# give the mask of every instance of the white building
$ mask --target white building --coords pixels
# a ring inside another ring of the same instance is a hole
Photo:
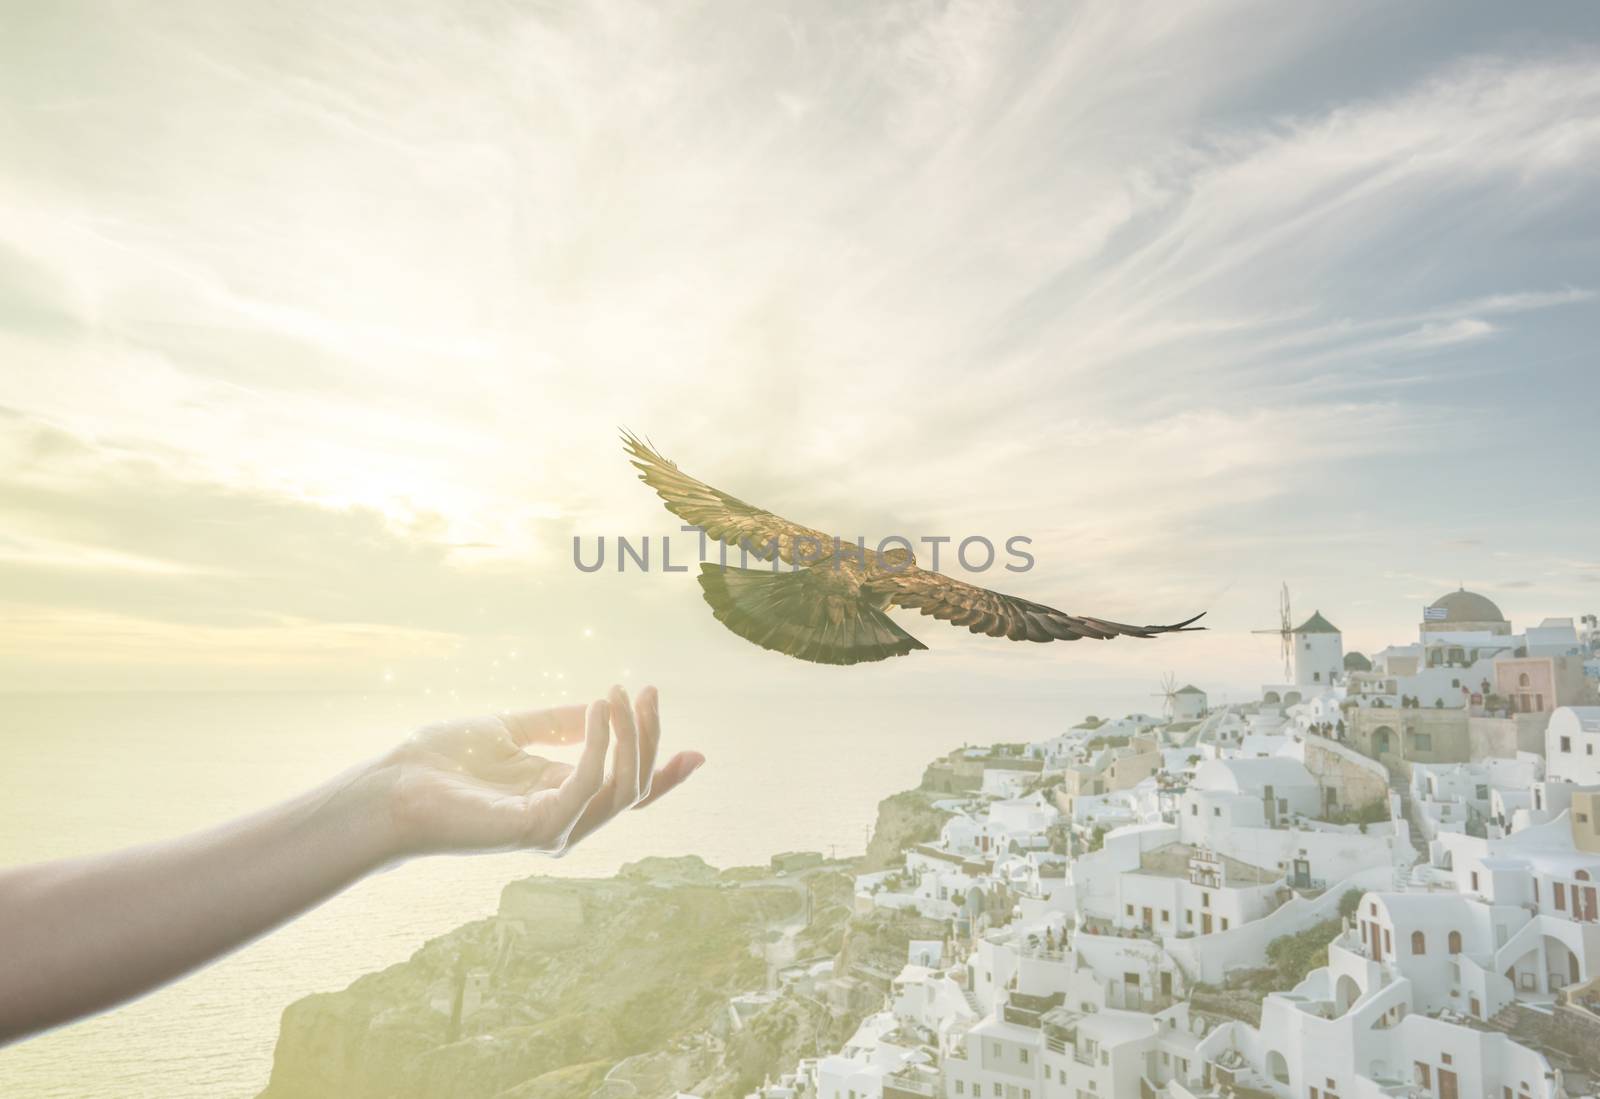
[[[1553,712],[1546,733],[1546,773],[1550,780],[1589,785],[1600,783],[1600,707],[1560,707]]]
[[[1226,849],[1225,832],[1236,827],[1275,827],[1288,821],[1293,814],[1316,816],[1321,810],[1321,792],[1317,781],[1298,760],[1281,756],[1258,759],[1237,758],[1208,760],[1199,764],[1180,804],[1179,825],[1186,843]]]
[[[1582,654],[1582,646],[1577,629],[1571,617],[1559,618],[1546,618],[1536,627],[1529,627],[1525,633],[1525,646],[1527,657],[1555,656],[1578,656]]]
[[[1230,930],[1267,915],[1287,898],[1282,871],[1252,866],[1225,855],[1181,843],[1174,843],[1143,853],[1139,866],[1117,875],[1117,906],[1114,922],[1118,928],[1167,935],[1206,935]]]
[[[1208,709],[1208,700],[1204,691],[1192,684],[1187,684],[1173,694],[1173,720],[1178,722],[1187,721],[1196,721],[1206,716]]]
[[[1341,632],[1317,611],[1293,631],[1295,685],[1302,689],[1328,686],[1340,681],[1344,670]]]

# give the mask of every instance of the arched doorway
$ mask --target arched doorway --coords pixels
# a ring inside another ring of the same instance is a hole
[[[1392,753],[1397,742],[1395,731],[1387,725],[1377,727],[1373,734],[1372,741],[1374,754],[1380,756]]]
[[[1361,988],[1354,978],[1346,974],[1340,976],[1336,984],[1335,994],[1335,1001],[1338,1013],[1342,1014],[1348,1011],[1351,1007],[1361,996]]]
[[[1280,1052],[1273,1050],[1268,1053],[1266,1060],[1266,1067],[1269,1075],[1277,1082],[1286,1084],[1290,1082],[1289,1070],[1286,1059]]]

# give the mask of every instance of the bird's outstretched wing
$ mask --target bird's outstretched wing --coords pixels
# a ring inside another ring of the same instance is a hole
[[[708,536],[731,546],[746,546],[751,555],[770,561],[775,552],[788,564],[813,562],[833,549],[833,538],[822,532],[796,524],[714,488],[690,476],[631,433],[624,431],[621,436],[632,463],[640,472],[640,479],[657,492],[670,512],[704,531]]]
[[[893,605],[917,609],[923,614],[994,637],[1043,642],[1084,638],[1107,639],[1118,636],[1151,637],[1162,633],[1205,629],[1191,624],[1204,614],[1170,625],[1137,626],[1069,614],[1050,607],[962,582],[937,572],[911,567],[900,573],[875,577],[870,586],[888,595]]]

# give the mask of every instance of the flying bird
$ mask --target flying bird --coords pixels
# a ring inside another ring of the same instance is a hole
[[[1137,626],[1070,614],[1015,596],[997,593],[918,566],[910,550],[895,546],[877,552],[786,520],[690,477],[639,438],[625,431],[621,439],[640,478],[662,498],[668,510],[714,539],[768,562],[776,558],[791,568],[750,569],[702,561],[699,583],[715,617],[734,633],[762,647],[812,662],[843,665],[876,661],[928,648],[887,616],[889,608],[908,608],[988,636],[1039,642],[1125,636],[1148,638],[1163,633],[1204,629],[1193,625],[1203,614],[1172,625]]]

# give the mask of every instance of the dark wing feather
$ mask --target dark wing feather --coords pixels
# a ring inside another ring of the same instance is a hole
[[[751,555],[770,561],[775,550],[785,563],[795,564],[798,545],[803,564],[819,559],[831,551],[834,539],[822,532],[796,524],[714,488],[690,476],[631,433],[623,431],[622,438],[632,463],[640,472],[640,479],[657,492],[670,512],[702,530],[712,538],[732,546],[747,545]]]
[[[1161,633],[1205,629],[1191,625],[1203,614],[1172,625],[1137,626],[1069,614],[1031,601],[971,585],[936,572],[910,567],[901,573],[877,576],[870,582],[873,590],[888,595],[892,604],[908,608],[988,636],[1043,642],[1084,638],[1107,639],[1118,636],[1151,637]]]

